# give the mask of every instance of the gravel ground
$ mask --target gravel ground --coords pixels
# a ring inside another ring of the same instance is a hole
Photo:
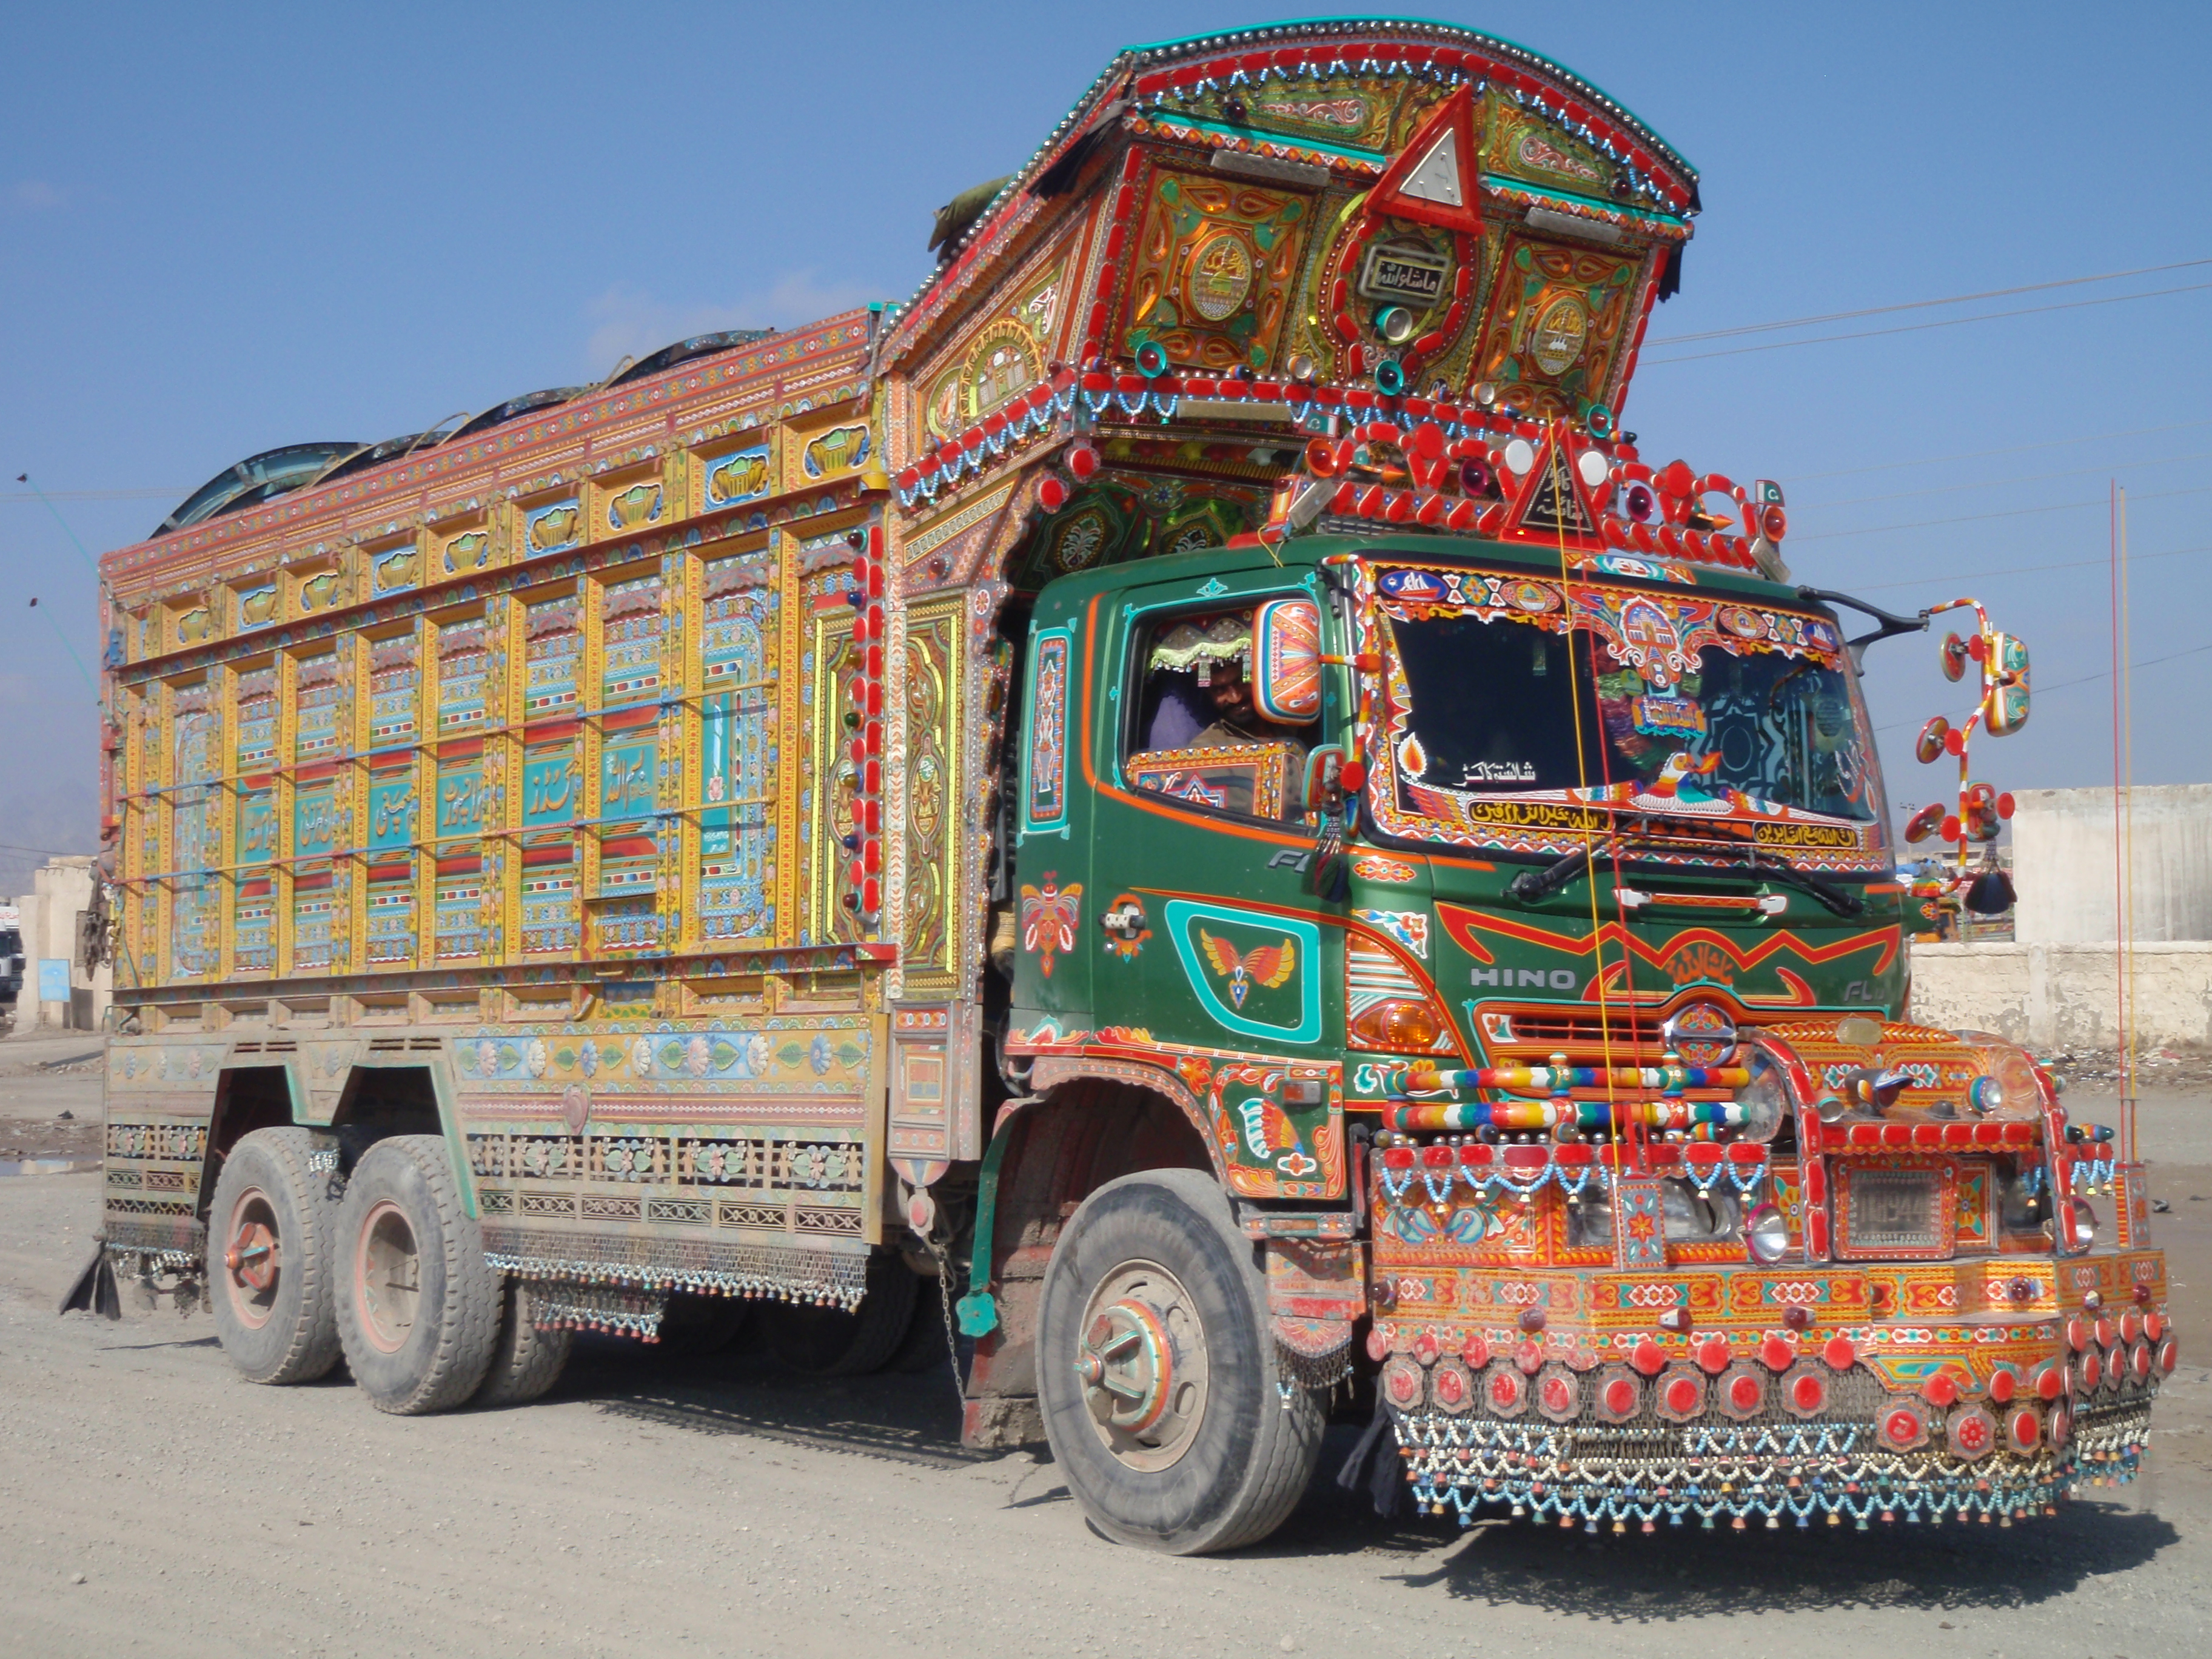
[[[99,1156],[102,1146],[101,1078],[104,1058],[103,1039],[96,1034],[64,1033],[57,1036],[0,1040],[0,1160]]]
[[[1669,1656],[1838,1656],[1879,1651],[2138,1658],[2212,1650],[2212,1377],[2197,1360],[2212,1321],[2212,1160],[2155,1170],[2185,1362],[2159,1407],[2152,1473],[2026,1528],[1673,1531],[1613,1539],[1501,1521],[1464,1533],[1446,1521],[1383,1521],[1322,1480],[1273,1540],[1228,1558],[1174,1561],[1110,1546],[1089,1533],[1048,1462],[961,1450],[951,1380],[940,1371],[823,1383],[790,1377],[750,1352],[690,1361],[614,1340],[586,1345],[553,1396],[521,1410],[398,1420],[371,1411],[343,1378],[290,1390],[251,1387],[229,1371],[205,1316],[131,1311],[119,1325],[52,1312],[96,1224],[97,1175],[0,1179],[0,1590],[9,1654],[654,1655],[1031,1655],[1080,1647],[1134,1656],[1416,1650],[1426,1659],[1525,1651],[1537,1643]],[[46,1106],[70,1078],[0,1081]],[[1353,1431],[1335,1428],[1323,1464],[1334,1468]]]

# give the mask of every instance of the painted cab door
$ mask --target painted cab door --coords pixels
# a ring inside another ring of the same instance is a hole
[[[1072,744],[1088,698],[1083,681],[1096,605],[1084,599],[1048,589],[1040,598],[1031,622],[1023,682],[1022,739],[1015,866],[1017,948],[1010,1048],[1030,1051],[1080,1042],[1091,1025],[1092,981],[1096,908],[1089,878],[1092,807]]]
[[[1334,1061],[1342,1045],[1339,1000],[1327,993],[1342,975],[1342,912],[1308,890],[1316,832],[1304,807],[1306,757],[1324,729],[1320,608],[1293,572],[1239,571],[1128,590],[1101,599],[1097,708],[1086,734],[1096,787],[1088,932],[1096,1041],[1172,1065],[1206,1108],[1233,1187],[1250,1197],[1334,1197],[1341,1192],[1341,1118]]]

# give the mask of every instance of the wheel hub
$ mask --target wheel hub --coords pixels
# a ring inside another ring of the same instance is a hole
[[[282,1267],[282,1251],[274,1203],[267,1193],[256,1187],[242,1191],[232,1206],[226,1230],[230,1240],[222,1255],[227,1299],[232,1313],[245,1328],[257,1330],[270,1318]]]
[[[367,1337],[382,1352],[395,1352],[404,1344],[415,1326],[421,1292],[421,1258],[414,1231],[404,1210],[386,1200],[376,1205],[364,1218],[356,1261],[356,1285]]]
[[[1152,1472],[1170,1466],[1187,1449],[1206,1404],[1207,1370],[1203,1326],[1187,1291],[1175,1276],[1156,1264],[1131,1261],[1107,1274],[1091,1297],[1079,1331],[1073,1365],[1095,1430],[1109,1452],[1131,1468]]]
[[[276,1234],[259,1221],[250,1221],[240,1226],[224,1257],[225,1264],[240,1286],[257,1291],[267,1290],[275,1281],[276,1273]]]

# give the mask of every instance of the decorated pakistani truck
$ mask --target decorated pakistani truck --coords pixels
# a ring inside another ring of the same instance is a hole
[[[108,555],[106,784],[116,967],[101,1247],[79,1299],[110,1306],[122,1281],[201,1297],[243,1376],[286,1384],[345,1366],[376,1407],[402,1413],[521,1401],[551,1387],[580,1328],[700,1344],[747,1328],[804,1369],[860,1372],[951,1321],[971,1445],[1046,1441],[1083,1510],[1110,1537],[1188,1553],[1264,1537],[1308,1486],[1331,1399],[1364,1404],[1419,1507],[1586,1527],[2018,1520],[2135,1465],[2175,1344],[2133,1149],[2070,1118],[2031,1055],[1909,1018],[1909,907],[1858,674],[1874,640],[1920,626],[1792,579],[1782,488],[1647,457],[1622,420],[1647,321],[1680,282],[1698,176],[1626,108],[1545,58],[1465,29],[1381,20],[1285,25],[1126,50],[1021,168],[938,215],[935,269],[912,299],[787,331],[711,336],[398,440],[270,450],[220,474],[142,544]],[[2001,809],[1966,765],[1966,734],[2027,718],[2027,653],[1978,613],[1944,648],[1974,712],[1923,744],[1960,758],[1960,810],[1911,828],[1943,836],[1964,882]]]

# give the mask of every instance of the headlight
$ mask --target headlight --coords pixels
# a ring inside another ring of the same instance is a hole
[[[1751,1080],[1737,1093],[1736,1103],[1745,1114],[1741,1133],[1746,1139],[1771,1141],[1790,1109],[1790,1097],[1779,1066],[1755,1049],[1751,1055]]]
[[[1750,1255],[1760,1263],[1771,1265],[1781,1260],[1787,1253],[1790,1236],[1786,1219],[1777,1206],[1768,1203],[1757,1206],[1745,1219],[1744,1239]]]

